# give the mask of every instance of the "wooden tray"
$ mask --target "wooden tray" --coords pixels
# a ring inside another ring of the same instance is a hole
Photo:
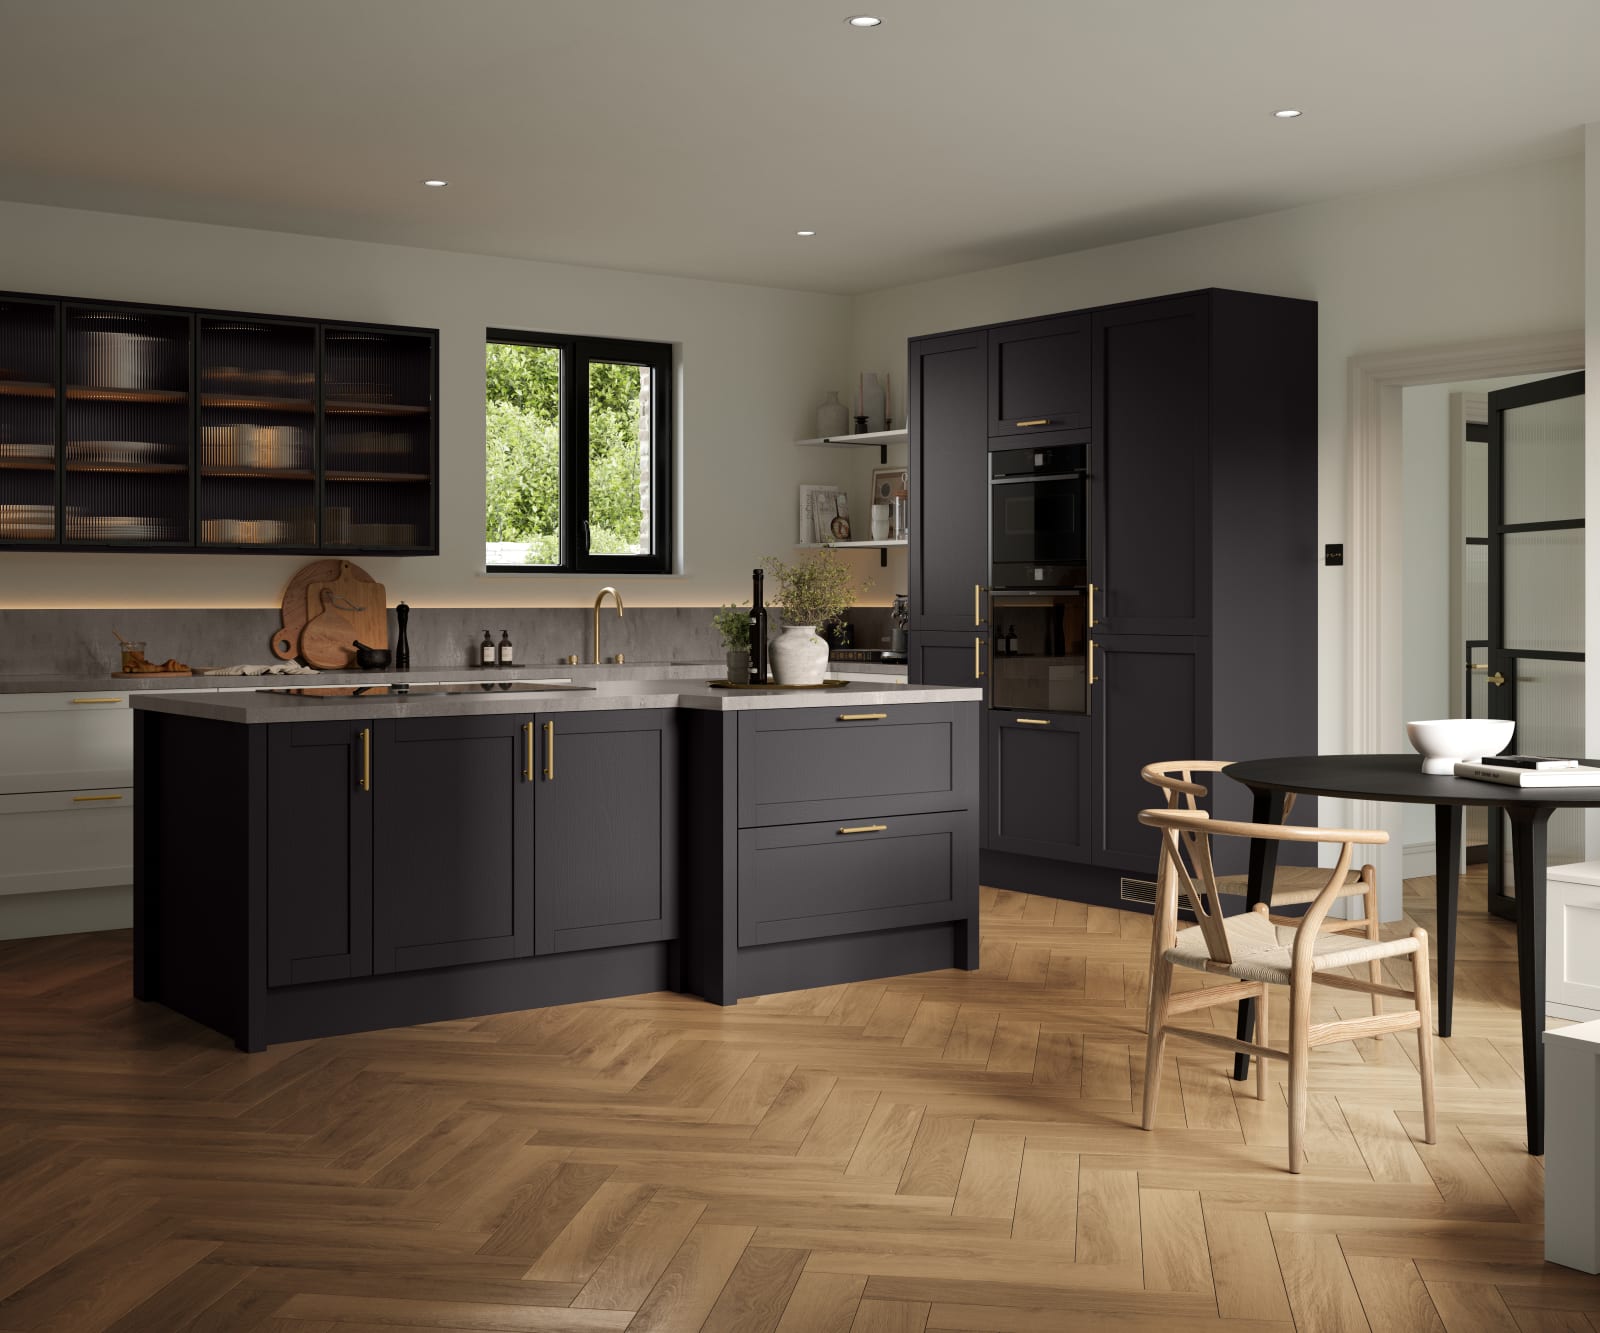
[[[763,690],[789,690],[837,688],[847,686],[850,682],[842,680],[826,679],[819,684],[793,685],[782,685],[773,683],[759,684],[751,684],[747,682],[737,683],[724,679],[706,682],[710,687],[717,688]]]

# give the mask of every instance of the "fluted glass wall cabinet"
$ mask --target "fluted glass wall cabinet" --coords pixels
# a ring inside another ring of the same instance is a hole
[[[1138,775],[1147,762],[1306,753],[1316,749],[1316,305],[1303,300],[1212,289],[915,338],[909,342],[911,492],[916,506],[910,548],[910,670],[912,681],[975,680],[985,688],[983,863],[985,884],[1109,904],[1149,900],[1157,840],[1136,819],[1157,795]],[[1218,813],[1249,817],[1243,791],[1219,795]],[[1315,817],[1310,800],[1296,807],[1296,819]]]
[[[438,549],[438,386],[437,330],[0,293],[0,548],[243,553],[436,554]]]

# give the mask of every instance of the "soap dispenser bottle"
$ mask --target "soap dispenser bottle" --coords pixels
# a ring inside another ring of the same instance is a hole
[[[496,650],[494,642],[489,631],[485,628],[480,647],[480,664],[485,667],[491,667],[495,665],[496,659]]]
[[[507,630],[503,629],[501,638],[498,645],[498,654],[499,666],[508,667],[514,665],[514,649]]]

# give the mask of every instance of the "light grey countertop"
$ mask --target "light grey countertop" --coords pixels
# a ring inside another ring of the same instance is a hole
[[[267,691],[213,694],[152,693],[131,699],[133,708],[245,724],[316,720],[345,721],[372,718],[604,711],[646,708],[679,708],[709,711],[877,706],[980,701],[982,689],[852,682],[836,688],[787,690],[714,689],[703,679],[613,679],[596,682],[593,689],[500,691],[492,683],[470,694],[411,693],[302,695]],[[339,689],[322,679],[308,684],[292,680],[284,688]]]

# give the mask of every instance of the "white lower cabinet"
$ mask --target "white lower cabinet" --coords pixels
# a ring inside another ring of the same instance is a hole
[[[0,895],[33,894],[132,883],[132,812],[134,796],[131,786],[122,789],[0,794],[0,846],[5,849],[0,861]]]
[[[1579,1021],[1600,1020],[1600,860],[1550,867],[1547,873],[1546,982],[1547,1014]]]

